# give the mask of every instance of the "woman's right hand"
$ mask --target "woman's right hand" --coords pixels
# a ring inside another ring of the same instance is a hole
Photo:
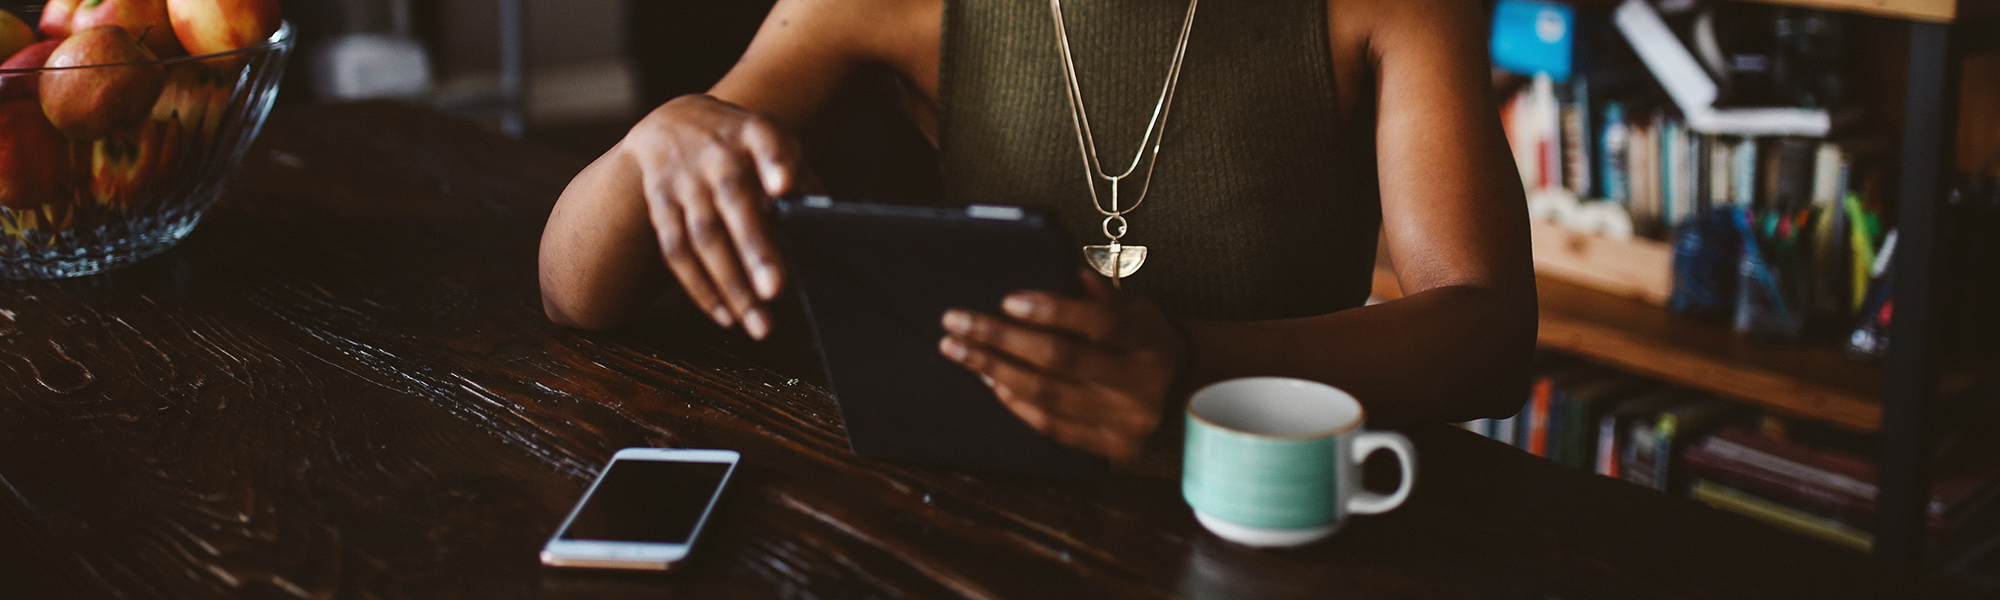
[[[646,209],[662,258],[691,300],[725,329],[739,323],[752,338],[763,339],[772,323],[764,303],[774,298],[784,284],[783,261],[770,240],[762,212],[769,199],[792,192],[799,176],[798,142],[773,122],[753,112],[704,94],[692,94],[673,99],[648,114],[619,144],[618,150],[639,170]]]

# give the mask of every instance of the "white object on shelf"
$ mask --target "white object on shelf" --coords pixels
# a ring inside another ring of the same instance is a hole
[[[352,34],[338,38],[325,46],[313,57],[315,65],[315,84],[322,97],[340,100],[381,98],[408,99],[422,98],[430,92],[432,72],[428,54],[422,45],[414,39],[382,34]]]
[[[1793,135],[1823,137],[1831,130],[1831,117],[1826,110],[1788,107],[1716,109],[1714,104],[1719,95],[1719,87],[1646,0],[1626,0],[1614,13],[1615,24],[1650,71],[1681,110],[1689,127],[1700,133],[1743,135]]]

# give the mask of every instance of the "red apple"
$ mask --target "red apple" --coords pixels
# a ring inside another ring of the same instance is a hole
[[[0,104],[0,159],[0,206],[17,210],[31,209],[55,200],[64,182],[68,181],[68,142],[46,119],[34,101],[17,100]]]
[[[228,51],[247,47],[264,42],[280,27],[280,9],[277,0],[167,0],[167,8],[174,32],[188,52],[197,55]]]
[[[73,30],[71,23],[73,13],[80,0],[50,0],[44,6],[38,26],[39,30],[44,37],[50,39],[60,39],[69,36]]]
[[[37,41],[34,29],[15,15],[4,10],[0,10],[0,56],[10,56],[31,45]]]
[[[223,119],[223,113],[229,104],[234,82],[234,72],[201,62],[184,62],[168,66],[165,86],[153,107],[151,117],[155,121],[176,121],[181,131],[203,144],[212,140]]]
[[[144,45],[158,57],[176,57],[185,53],[174,33],[167,13],[166,0],[83,0],[76,6],[71,23],[72,31],[79,31],[103,25],[117,25],[123,27],[136,39],[143,40]]]
[[[179,122],[171,120],[161,121],[149,119],[137,129],[118,132],[92,143],[90,191],[99,206],[122,211],[138,208],[151,197],[165,189],[171,175],[182,135]]]
[[[39,72],[26,72],[0,76],[0,103],[20,99],[39,100]],[[46,40],[30,46],[16,53],[4,62],[0,62],[0,70],[27,69],[38,69],[44,66],[53,50],[60,44],[60,40]]]
[[[94,140],[121,126],[134,125],[149,114],[163,86],[166,73],[146,49],[138,45],[124,28],[112,24],[75,32],[54,50],[45,66],[52,68],[98,65],[112,65],[90,68],[43,71],[39,82],[42,107],[49,120],[62,132],[76,140]]]

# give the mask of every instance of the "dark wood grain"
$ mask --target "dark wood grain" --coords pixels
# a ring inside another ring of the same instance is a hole
[[[1335,539],[1297,551],[1256,551],[1225,544],[1201,531],[1178,496],[1178,428],[1166,428],[1140,461],[1093,481],[1056,480],[857,459],[850,451],[797,311],[783,316],[776,340],[753,344],[664,301],[640,327],[602,335],[555,328],[540,315],[533,258],[547,208],[582,161],[490,136],[469,125],[394,104],[357,104],[277,113],[223,202],[180,249],[122,272],[66,281],[0,283],[0,598],[609,598],[642,597],[915,598],[1182,597],[1629,598],[1914,597],[1955,594],[1952,588],[1848,552],[1614,480],[1577,473],[1452,428],[1413,429],[1423,472],[1408,505],[1385,516],[1357,518]],[[744,452],[744,467],[693,560],[674,573],[647,576],[544,570],[534,553],[604,460],[625,446],[729,447]]]

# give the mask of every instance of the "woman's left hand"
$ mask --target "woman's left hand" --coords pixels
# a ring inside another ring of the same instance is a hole
[[[1074,298],[1043,292],[1016,292],[1002,301],[1005,317],[955,309],[946,312],[942,321],[947,334],[940,342],[940,353],[980,375],[1005,405],[1034,429],[1062,443],[1117,460],[1132,458],[1160,421],[1163,400],[1188,354],[1187,344],[1157,307],[1145,299],[1111,291],[1096,274],[1084,271],[1085,298]]]

